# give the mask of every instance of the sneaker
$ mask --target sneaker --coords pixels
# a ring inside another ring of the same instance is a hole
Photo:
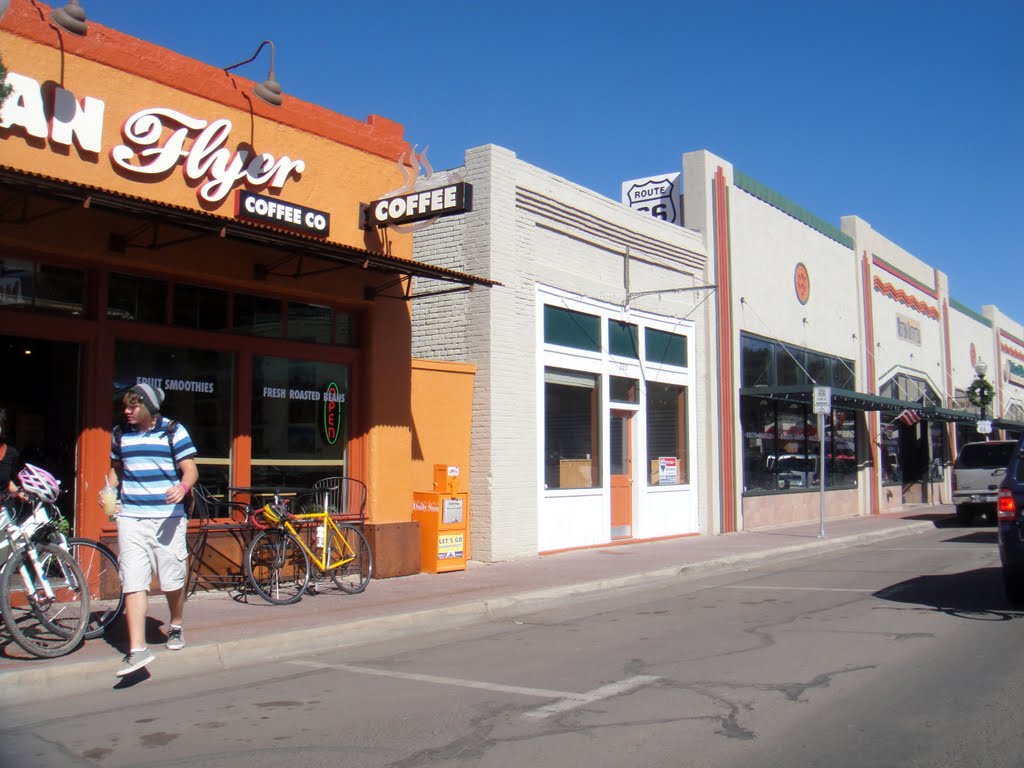
[[[124,656],[121,666],[116,673],[118,677],[122,677],[141,669],[155,659],[153,655],[148,649],[133,651]]]
[[[171,626],[168,631],[166,646],[168,650],[176,651],[185,648],[185,642],[183,638],[183,629],[180,627]]]

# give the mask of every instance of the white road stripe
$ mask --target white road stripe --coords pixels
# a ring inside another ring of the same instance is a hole
[[[554,699],[552,703],[526,713],[523,716],[532,719],[541,719],[631,691],[659,680],[656,676],[639,675],[583,693],[514,686],[457,678],[388,670],[344,664],[332,664],[303,660],[291,660],[290,664],[321,669],[332,669],[354,673],[427,683],[434,685],[444,685],[543,698]]]
[[[524,713],[524,717],[531,719],[540,719],[577,708],[631,691],[659,680],[656,676],[639,675],[628,679],[606,685],[583,694],[575,694],[532,711]]]
[[[835,588],[814,587],[781,586],[759,585],[723,585],[722,588],[731,589],[758,590],[783,591],[815,591],[838,592],[866,593],[870,594],[878,591],[878,589]]]
[[[570,692],[514,686],[455,678],[356,666],[344,664],[331,664],[300,660],[295,660],[288,663],[310,667],[335,669],[348,672],[428,683],[509,693],[544,698],[558,699],[576,696],[579,694]]]

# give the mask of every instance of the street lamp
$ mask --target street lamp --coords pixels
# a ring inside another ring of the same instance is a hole
[[[976,362],[974,367],[976,374],[976,378],[968,388],[967,393],[969,402],[980,409],[980,421],[985,421],[987,417],[987,407],[992,402],[994,395],[994,389],[992,385],[985,377],[989,366],[980,357]]]

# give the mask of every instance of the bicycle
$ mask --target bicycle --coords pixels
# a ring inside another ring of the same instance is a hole
[[[336,523],[326,504],[322,510],[293,514],[288,509],[288,500],[275,495],[274,500],[255,512],[252,519],[255,526],[262,530],[253,537],[246,551],[244,565],[246,578],[256,593],[271,604],[289,604],[299,601],[309,585],[309,567],[311,559],[321,575],[329,575],[338,588],[349,595],[363,592],[372,577],[373,561],[368,542],[356,526],[346,522]],[[315,521],[317,525],[316,547],[310,548],[299,531]],[[313,550],[323,550],[322,558]]]
[[[0,614],[13,640],[27,652],[42,658],[54,658],[66,654],[79,645],[87,629],[90,606],[88,590],[83,589],[85,578],[81,568],[67,550],[55,545],[33,542],[30,535],[41,523],[36,511],[19,525],[13,497],[8,495],[0,508],[0,517],[6,560],[0,573]],[[49,474],[30,464],[18,474],[23,487],[28,486],[31,493],[51,502],[55,500],[60,486]]]
[[[100,636],[122,615],[124,608],[124,597],[118,559],[112,550],[101,542],[88,538],[67,536],[68,525],[56,504],[47,499],[49,482],[46,477],[37,477],[35,473],[43,471],[28,464],[25,471],[30,474],[22,482],[22,497],[32,505],[32,512],[22,526],[33,542],[56,545],[69,552],[82,569],[89,592],[90,613],[84,639],[93,639]],[[52,479],[58,486],[59,481]]]

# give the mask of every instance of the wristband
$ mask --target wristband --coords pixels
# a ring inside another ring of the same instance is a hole
[[[181,482],[179,484],[183,489],[186,494],[190,491],[190,487],[187,483]]]

